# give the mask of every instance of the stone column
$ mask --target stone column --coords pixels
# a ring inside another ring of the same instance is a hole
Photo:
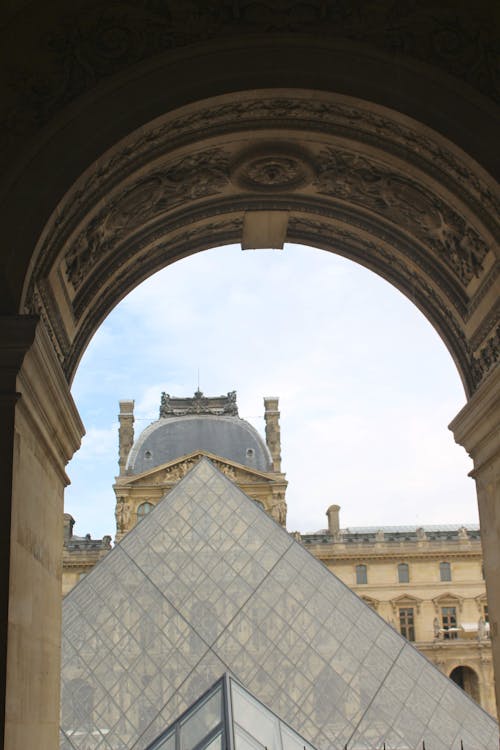
[[[280,422],[279,424],[280,413],[278,407],[279,401],[279,397],[264,397],[265,412],[264,417],[266,425],[265,427],[266,441],[268,447],[270,451],[273,462],[273,467],[275,472],[281,472],[281,453]]]
[[[59,362],[43,326],[33,317],[16,316],[0,320],[0,366],[2,386],[1,455],[3,501],[0,505],[2,516],[0,526],[3,582],[8,589],[8,614],[5,618],[5,592],[2,601],[1,625],[8,638],[1,637],[2,649],[7,642],[7,651],[2,650],[2,683],[5,687],[4,747],[13,750],[35,747],[40,750],[53,750],[58,746],[60,660],[62,542],[63,534],[63,492],[69,482],[64,468],[79,445],[84,431]]]
[[[134,441],[134,400],[123,400],[119,402],[120,411],[119,416],[119,475],[122,476],[126,474],[126,462]]]
[[[465,448],[473,460],[475,469],[470,473],[476,482],[478,501],[485,576],[492,647],[492,655],[495,678],[497,710],[500,706],[500,566],[500,367],[497,367],[481,385],[450,425],[456,441]]]

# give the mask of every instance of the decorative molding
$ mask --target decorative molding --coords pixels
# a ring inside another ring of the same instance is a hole
[[[464,598],[451,592],[447,592],[433,598],[432,601],[436,614],[439,614],[439,610],[441,606],[457,606],[460,613],[463,607]]]
[[[112,253],[118,243],[151,221],[159,214],[164,213],[186,202],[196,200],[220,192],[229,180],[229,162],[223,149],[215,148],[208,151],[188,156],[153,172],[135,183],[126,187],[103,208],[78,235],[65,257],[66,276],[75,291],[79,289],[88,273],[102,258],[106,253]]]
[[[318,175],[314,184],[319,193],[338,198],[374,211],[421,240],[429,247],[446,263],[465,286],[475,277],[479,277],[483,269],[483,262],[488,250],[487,245],[474,228],[460,215],[440,198],[406,175],[388,170],[386,166],[353,152],[329,147],[320,152]]]
[[[344,40],[367,46],[369,50],[391,56],[396,61],[414,61],[433,66],[440,72],[462,81],[493,101],[500,101],[500,94],[495,64],[497,57],[498,20],[492,10],[485,19],[482,9],[466,4],[458,5],[399,3],[389,0],[373,3],[363,0],[355,6],[333,0],[283,0],[279,3],[272,0],[217,0],[187,8],[181,0],[169,0],[163,3],[106,3],[102,1],[80,4],[77,11],[68,4],[59,16],[38,16],[39,30],[32,40],[33,48],[41,50],[37,58],[26,56],[24,64],[8,67],[8,85],[13,97],[0,125],[7,149],[19,134],[29,135],[44,125],[59,111],[104,80],[146,60],[166,52],[209,40],[251,35],[309,34],[333,41]],[[32,18],[25,12],[19,17],[36,29],[36,14]],[[10,33],[18,33],[15,24]]]
[[[390,604],[395,617],[399,607],[408,606],[415,606],[418,615],[421,609],[422,599],[409,594],[403,594],[390,600]]]
[[[32,312],[39,316],[48,334],[60,363],[63,364],[70,347],[70,342],[55,299],[50,285],[47,281],[42,279],[37,284],[34,289],[32,308]]]
[[[120,144],[101,160],[91,174],[82,178],[57,212],[57,216],[40,249],[41,265],[35,272],[35,276],[47,274],[51,261],[51,250],[67,243],[83,215],[91,212],[93,206],[111,193],[118,179],[123,180],[166,152],[214,132],[254,128],[298,128],[333,135],[341,135],[414,162],[417,167],[447,186],[486,223],[500,214],[500,199],[482,177],[472,171],[468,165],[449,150],[439,138],[412,128],[407,124],[376,111],[365,109],[362,104],[312,99],[299,96],[292,98],[277,94],[223,103],[214,103],[209,107],[170,119],[132,135],[124,145]],[[498,222],[493,226],[498,232]]]
[[[250,149],[240,156],[237,161],[233,164],[231,172],[231,180],[240,187],[263,193],[284,192],[294,191],[307,185],[312,181],[316,170],[311,158],[304,151],[281,144],[266,144],[268,145]]]
[[[385,110],[369,109],[345,96],[338,101],[327,95],[312,99],[301,92],[294,97],[267,93],[261,98],[240,98],[167,118],[134,135],[103,158],[65,198],[37,251],[39,260],[28,288],[27,308],[42,315],[66,374],[71,377],[83,346],[116,299],[115,289],[129,289],[166,263],[205,246],[209,236],[213,244],[239,238],[243,219],[236,215],[253,200],[257,209],[279,202],[290,211],[289,236],[307,242],[307,237],[322,237],[332,245],[332,224],[321,236],[316,218],[293,217],[293,211],[324,216],[351,226],[350,237],[339,237],[354,257],[400,285],[438,320],[439,330],[452,349],[470,394],[483,381],[498,355],[489,342],[479,352],[474,350],[462,324],[470,317],[471,303],[466,286],[481,274],[488,249],[484,227],[492,225],[496,198],[479,169],[477,174],[430,131],[403,118],[391,119]],[[55,262],[59,264],[76,326],[73,342],[56,312],[39,293]],[[260,146],[248,148],[249,135],[241,136],[242,147],[238,155],[238,142],[199,150],[212,131],[220,136],[259,130]],[[354,143],[351,148],[330,145],[337,134]],[[290,142],[276,142],[275,132],[290,128]],[[295,144],[306,133],[312,134],[306,149]],[[364,242],[362,232],[378,237],[382,243]],[[185,157],[186,147],[198,142],[198,151]],[[182,144],[184,155],[175,157],[172,152]],[[393,253],[381,244],[399,248]],[[465,219],[465,205],[473,218]]]
[[[238,416],[237,397],[236,391],[229,391],[226,396],[212,397],[207,397],[200,390],[196,390],[194,397],[185,398],[181,397],[172,397],[168,394],[162,391],[159,414],[159,418],[169,418],[194,414]]]
[[[43,324],[38,324],[33,344],[26,355],[18,376],[18,388],[22,396],[19,400],[18,407],[23,416],[31,425],[40,442],[44,447],[64,485],[70,484],[65,471],[66,465],[80,446],[85,430],[72,397],[62,369],[49,336]]]
[[[497,279],[500,275],[500,259],[495,261],[494,265],[490,270],[477,291],[476,291],[469,304],[468,317],[470,318],[479,305],[486,296]]]

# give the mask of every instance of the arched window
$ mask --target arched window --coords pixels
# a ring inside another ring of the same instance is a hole
[[[398,579],[399,583],[409,583],[409,565],[406,563],[399,563],[398,566]]]
[[[477,702],[479,701],[479,682],[477,673],[471,668],[467,666],[459,666],[453,669],[449,677],[452,680]]]
[[[367,566],[363,564],[356,565],[356,584],[367,584]]]
[[[141,521],[144,517],[146,515],[152,511],[155,506],[151,503],[149,502],[145,502],[138,506],[137,511],[137,522]]]
[[[449,562],[441,562],[440,565],[440,580],[443,581],[451,581],[451,566]]]

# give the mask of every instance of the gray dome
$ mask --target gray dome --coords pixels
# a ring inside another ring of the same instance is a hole
[[[272,471],[272,461],[270,453],[264,441],[254,427],[241,418],[232,416],[195,415],[187,416],[162,418],[153,423],[142,432],[132,449],[127,462],[128,473],[137,474],[197,451],[202,450],[264,472]]]

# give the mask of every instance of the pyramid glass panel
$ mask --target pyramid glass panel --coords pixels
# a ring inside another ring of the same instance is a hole
[[[225,748],[229,750],[316,750],[245,689],[233,677],[226,673],[176,721],[150,744],[147,750],[215,750]]]
[[[477,737],[477,744],[463,750],[498,750],[498,724],[420,654],[205,458],[64,598],[63,611],[61,746],[68,750],[143,750],[211,685],[227,671],[318,750],[369,748],[386,744],[387,750],[421,748],[424,739],[429,750],[460,750],[463,737]],[[271,735],[255,736],[242,724],[240,734],[251,747],[272,747]],[[203,715],[187,734],[185,750],[197,739],[205,726]],[[293,750],[293,740],[282,741],[285,750]],[[214,749],[223,741],[213,736]]]

